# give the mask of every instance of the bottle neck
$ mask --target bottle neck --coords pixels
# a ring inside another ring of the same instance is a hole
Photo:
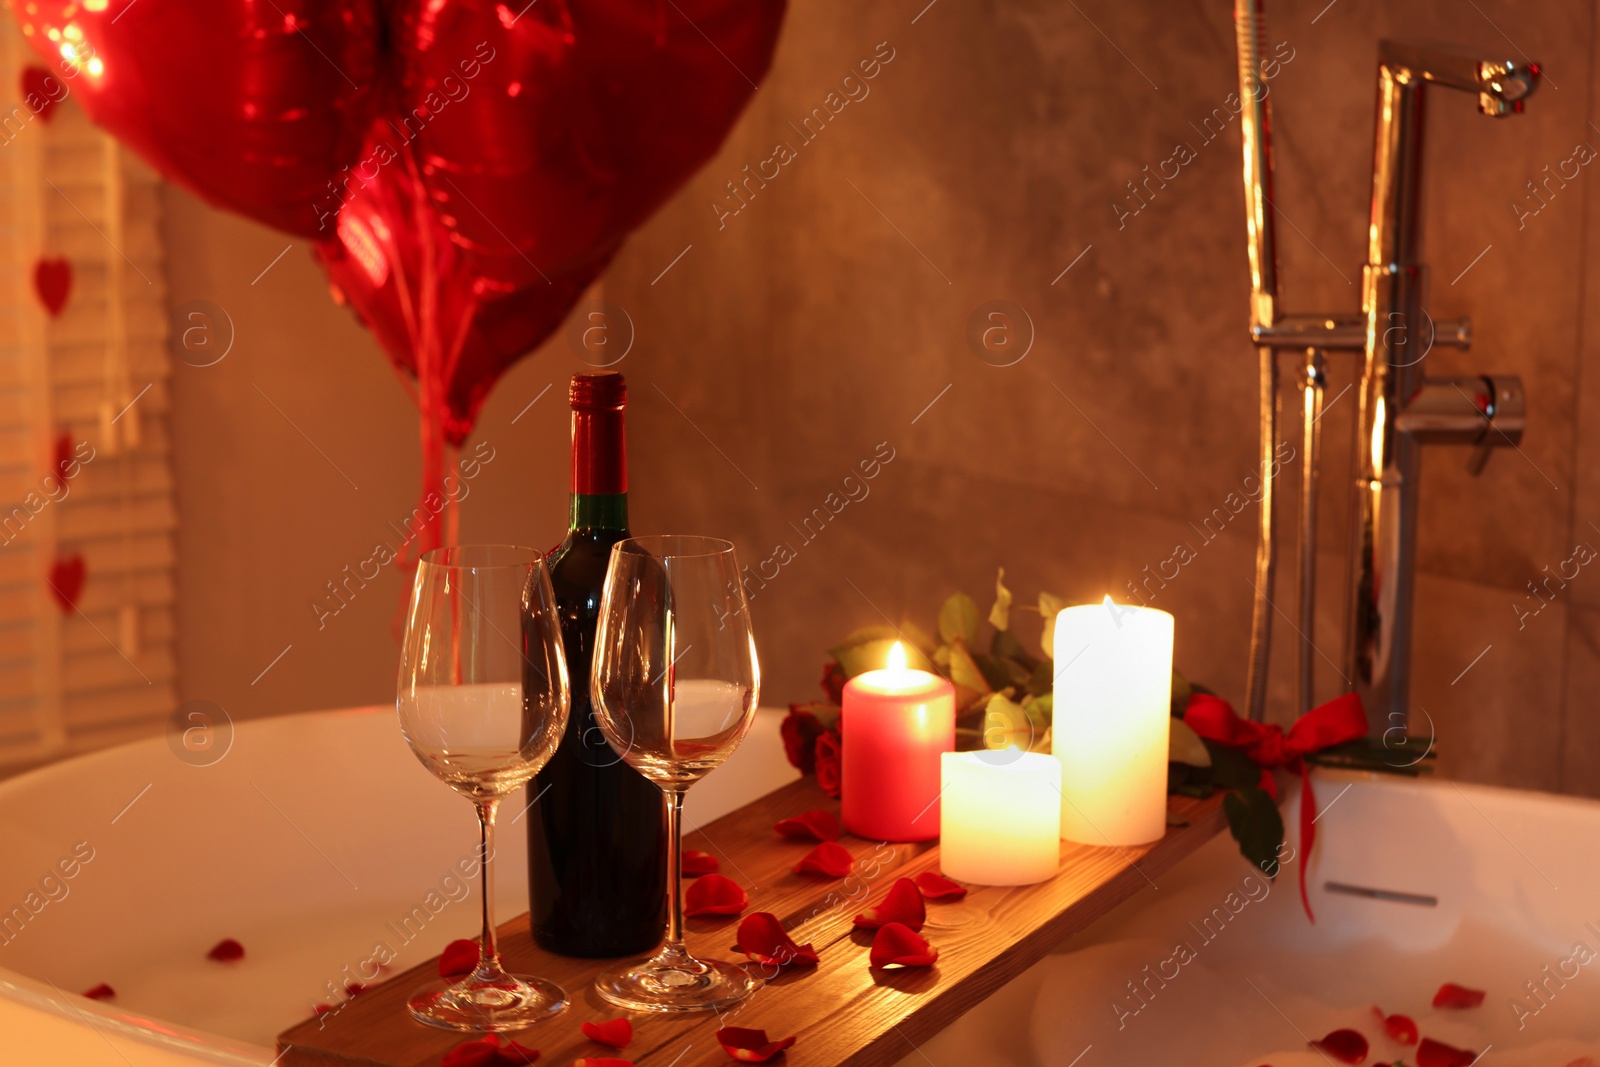
[[[627,493],[605,494],[584,494],[574,492],[571,497],[570,528],[575,531],[600,530],[627,532],[628,526]]]
[[[572,414],[572,490],[570,525],[573,530],[627,530],[627,479],[623,408],[575,409]]]

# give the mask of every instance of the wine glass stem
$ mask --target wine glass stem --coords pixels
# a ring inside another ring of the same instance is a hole
[[[473,976],[476,981],[503,974],[499,959],[494,922],[494,882],[491,866],[493,854],[494,825],[500,798],[477,801],[476,806],[480,824],[482,899],[482,926],[480,960]]]
[[[671,894],[668,927],[662,955],[681,957],[685,955],[683,928],[683,909],[681,892],[682,822],[682,808],[685,792],[683,788],[668,788],[664,790],[668,802],[666,814],[667,821],[668,871]]]

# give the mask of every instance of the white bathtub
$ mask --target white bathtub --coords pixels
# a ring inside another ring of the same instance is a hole
[[[1424,1035],[1478,1053],[1483,1067],[1564,1067],[1589,1055],[1600,1061],[1600,802],[1447,783],[1319,773],[1316,791],[1322,811],[1310,877],[1315,926],[1302,913],[1292,863],[1273,885],[1256,878],[1229,836],[1222,836],[1008,986],[905,1060],[903,1067],[938,1065],[1183,1065],[1187,1067],[1327,1067],[1332,1062],[1305,1044],[1343,1026],[1357,1028],[1373,1042],[1369,1063],[1415,1062],[1415,1049],[1383,1041],[1372,1006],[1414,1017]],[[1434,1011],[1431,996],[1446,981],[1488,991],[1481,1008]],[[1327,890],[1329,882],[1386,894],[1374,897]],[[1586,966],[1574,961],[1579,942],[1597,954]],[[1528,995],[1528,981],[1543,986],[1540,1000]]]
[[[176,758],[164,737],[131,744],[51,766],[0,784],[0,916],[31,903],[37,915],[0,933],[0,1066],[62,1064],[74,1067],[271,1063],[274,1036],[329,1001],[380,940],[400,948],[396,970],[426,960],[452,939],[477,934],[478,890],[454,879],[457,862],[476,853],[478,827],[470,804],[424,770],[404,744],[392,706],[282,717],[241,724],[226,755],[212,766],[196,767]],[[781,712],[763,709],[749,737],[727,764],[690,791],[685,820],[693,828],[794,778],[777,738]],[[525,836],[517,804],[502,807],[495,868],[499,921],[526,910]],[[433,919],[405,944],[392,923],[429,903]],[[247,958],[233,965],[210,961],[205,953],[224,937],[243,943]],[[95,1001],[77,995],[105,981],[116,989],[115,1001]]]
[[[261,720],[240,726],[229,754],[210,768],[185,765],[160,738],[73,760],[0,784],[0,909],[7,913],[54,870],[54,899],[0,947],[0,1066],[60,1064],[118,1067],[271,1063],[273,1035],[308,1014],[380,940],[396,942],[392,923],[433,894],[461,896],[447,875],[477,844],[471,806],[423,771],[404,745],[389,707]],[[1492,1045],[1484,1067],[1560,1067],[1600,1049],[1600,959],[1580,968],[1520,1030],[1507,1001],[1571,957],[1577,940],[1599,951],[1600,873],[1600,803],[1477,787],[1319,776],[1320,836],[1312,874],[1315,927],[1300,913],[1291,864],[1273,887],[1255,881],[1227,837],[1219,839],[906,1058],[907,1067],[1038,1065],[1326,1066],[1303,1042],[1345,1025],[1376,1037],[1370,1004],[1415,1016],[1426,1035],[1476,1051]],[[793,778],[776,735],[781,712],[763,711],[751,736],[728,764],[690,793],[690,822],[703,822]],[[503,812],[496,880],[502,921],[525,909],[524,843],[515,808]],[[476,886],[405,945],[395,965],[410,966],[476,929]],[[1432,1012],[1428,998],[1446,980],[1490,991],[1486,1005],[1468,1012]],[[1328,892],[1328,881],[1438,900],[1433,906]],[[206,960],[206,950],[227,936],[245,944],[247,959],[231,966]],[[1166,968],[1180,939],[1193,945],[1195,958],[1159,984],[1143,968]],[[94,856],[62,881],[58,865],[82,841]],[[118,989],[116,1001],[94,1002],[76,995],[104,981]],[[1394,1059],[1407,1050],[1375,1044]]]

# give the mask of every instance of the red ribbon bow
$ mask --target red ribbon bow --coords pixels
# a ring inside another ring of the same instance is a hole
[[[1299,870],[1299,890],[1308,918],[1314,921],[1306,886],[1306,874],[1315,840],[1316,804],[1305,756],[1367,736],[1368,722],[1359,695],[1347,693],[1308,711],[1285,732],[1280,726],[1241,719],[1227,702],[1209,694],[1193,693],[1186,707],[1182,720],[1201,737],[1212,742],[1241,750],[1263,768],[1260,787],[1277,800],[1277,788],[1269,768],[1282,767],[1301,776],[1303,793],[1300,811],[1300,835],[1303,852]]]

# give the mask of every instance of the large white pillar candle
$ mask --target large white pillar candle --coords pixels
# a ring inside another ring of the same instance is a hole
[[[1060,848],[1059,806],[1060,765],[1054,757],[1041,753],[1024,753],[1013,747],[1006,750],[974,751],[942,754],[940,869],[945,876],[974,884],[1000,886],[1033,884],[1050,878],[1057,872]]]
[[[1062,767],[1061,835],[1071,841],[1097,845],[1139,845],[1159,840],[1165,833],[1174,625],[1173,615],[1160,610],[1114,604],[1108,596],[1102,604],[1070,607],[1058,613],[1054,635],[1054,687],[1052,750]]]

